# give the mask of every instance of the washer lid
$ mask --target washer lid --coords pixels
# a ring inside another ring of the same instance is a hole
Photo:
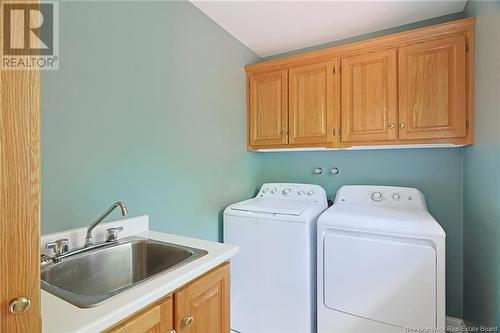
[[[318,220],[318,224],[347,229],[361,230],[392,233],[395,234],[406,234],[424,236],[434,236],[445,237],[445,233],[443,229],[427,211],[418,208],[380,206],[370,206],[359,204],[346,205],[340,204],[335,204],[322,214]]]
[[[303,200],[283,199],[261,198],[254,198],[239,203],[233,204],[230,209],[236,210],[253,212],[266,213],[289,215],[299,216],[309,206],[315,202],[312,200]]]

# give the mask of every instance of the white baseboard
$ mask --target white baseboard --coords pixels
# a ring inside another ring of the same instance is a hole
[[[463,320],[462,319],[448,316],[446,318],[446,328],[447,332],[451,332],[455,333],[458,332],[467,332],[467,329]]]

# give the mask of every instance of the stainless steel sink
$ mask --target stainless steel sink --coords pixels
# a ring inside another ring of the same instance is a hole
[[[57,263],[51,263],[42,267],[41,271],[42,289],[79,307],[84,308],[95,306],[110,298],[147,280],[159,274],[170,271],[209,253],[204,250],[137,237],[129,237],[108,246],[95,249],[71,256],[66,257]]]

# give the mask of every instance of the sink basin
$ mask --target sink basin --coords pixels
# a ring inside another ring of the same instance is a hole
[[[106,246],[63,258],[61,262],[49,264],[41,268],[41,284],[43,289],[79,307],[84,308],[95,306],[124,291],[138,285],[159,274],[171,271],[207,254],[207,251],[159,241],[155,240],[136,237],[129,237]]]

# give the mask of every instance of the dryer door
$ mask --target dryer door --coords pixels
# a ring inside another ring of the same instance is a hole
[[[374,234],[327,229],[324,235],[324,287],[324,303],[329,308],[365,318],[403,327],[414,327],[436,328],[436,252],[432,242],[426,240],[387,236]]]

